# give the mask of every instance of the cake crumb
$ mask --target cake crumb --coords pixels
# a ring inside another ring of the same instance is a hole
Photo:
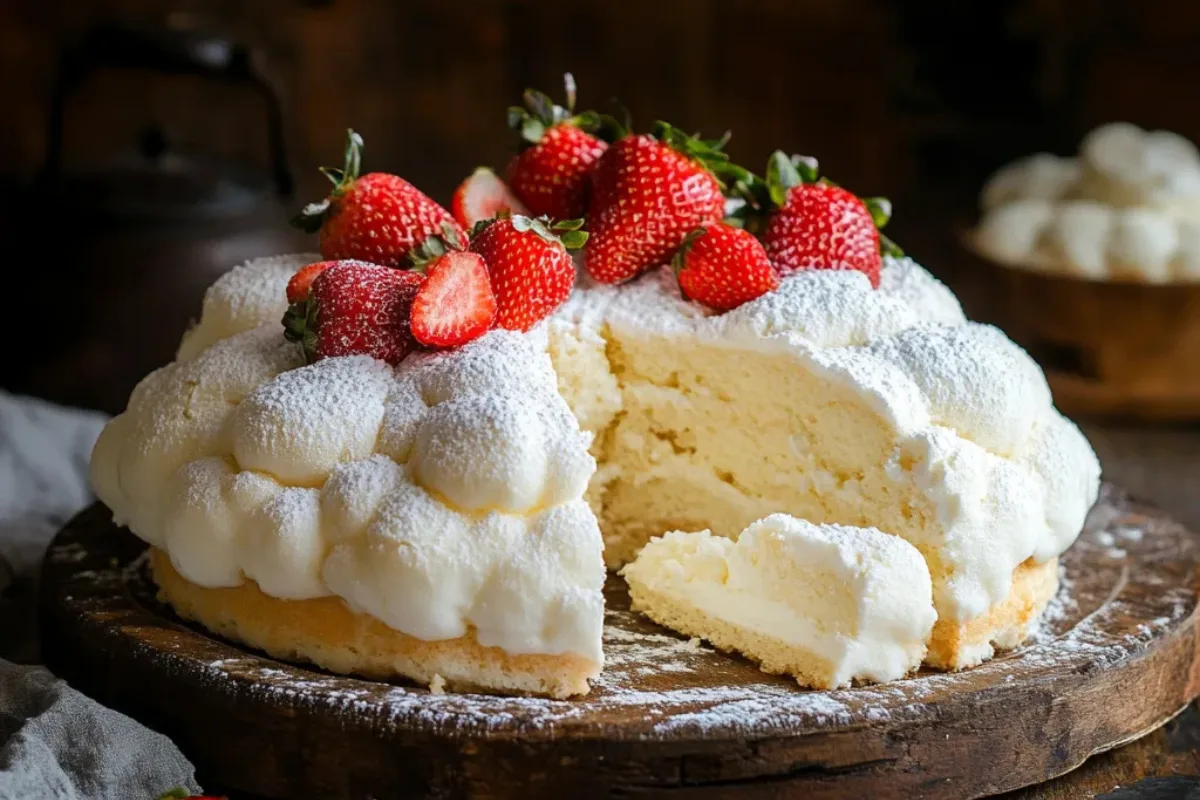
[[[440,695],[445,694],[445,690],[446,680],[439,674],[435,674],[429,684],[429,690],[432,695]]]

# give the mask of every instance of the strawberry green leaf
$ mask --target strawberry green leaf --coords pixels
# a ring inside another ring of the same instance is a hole
[[[880,237],[880,250],[883,255],[895,258],[900,258],[904,257],[904,251],[893,241],[881,232]]]
[[[520,131],[522,139],[530,143],[536,143],[541,140],[545,132],[546,126],[541,120],[533,116],[527,116],[523,122]]]
[[[571,250],[578,250],[584,247],[588,239],[589,235],[586,231],[574,230],[570,230],[558,237],[566,249]]]
[[[505,215],[497,215],[497,216],[477,221],[468,234],[470,239],[474,239],[487,228]]]
[[[528,114],[524,108],[517,106],[510,106],[507,110],[506,122],[508,129],[516,131],[520,131]]]
[[[523,94],[524,104],[531,114],[544,123],[547,127],[555,122],[555,105],[549,96],[542,92],[532,89],[527,89]]]
[[[792,155],[791,160],[792,164],[799,172],[804,182],[814,182],[818,179],[819,173],[818,161],[815,157],[799,155]]]
[[[890,202],[887,198],[881,197],[873,197],[869,198],[861,198],[869,211],[876,227],[881,229],[887,224],[891,217],[892,213],[892,207]]]
[[[582,219],[572,219],[570,220],[561,220],[554,223],[551,229],[555,231],[576,231],[581,229],[586,222]]]
[[[316,233],[320,230],[330,206],[330,201],[327,197],[324,201],[308,204],[295,216],[289,221],[292,226],[309,233]]]
[[[447,244],[440,236],[434,235],[428,237],[410,253],[409,259],[414,268],[419,271],[448,252]]]
[[[686,265],[686,257],[691,248],[696,241],[705,234],[706,230],[703,226],[689,232],[682,242],[672,258],[672,268],[677,275]]]
[[[175,787],[161,794],[156,800],[166,800],[185,799],[192,796],[189,790],[185,787],[179,786],[180,787]]]
[[[340,186],[345,179],[345,174],[342,169],[320,166],[317,170],[328,179],[336,187]]]
[[[352,180],[359,176],[361,167],[361,157],[364,144],[362,137],[352,129],[347,129],[347,143],[344,154],[344,159],[343,176]]]
[[[466,250],[466,243],[456,227],[448,221],[444,221],[441,226],[442,234],[442,238],[448,247],[459,250]]]
[[[769,157],[766,174],[766,183],[771,201],[776,206],[782,206],[786,201],[788,191],[803,182],[802,176],[790,158],[783,151],[777,150]]]

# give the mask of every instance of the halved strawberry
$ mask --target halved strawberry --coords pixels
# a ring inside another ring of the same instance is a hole
[[[496,316],[497,306],[486,264],[480,255],[463,250],[465,242],[452,227],[446,226],[443,237],[431,237],[411,256],[416,269],[425,271],[425,281],[413,302],[410,317],[411,333],[418,342],[431,347],[458,347],[477,338],[491,328]]]
[[[479,167],[456,190],[452,199],[451,210],[456,221],[468,231],[479,222],[494,218],[502,213],[517,214],[529,214],[524,206],[509,189],[507,185],[489,168]]]
[[[677,253],[674,261],[680,286],[685,296],[719,311],[727,311],[777,289],[780,282],[763,246],[749,231],[722,223],[716,223],[694,230],[688,237]]]

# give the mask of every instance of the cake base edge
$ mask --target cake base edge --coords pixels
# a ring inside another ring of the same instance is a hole
[[[228,639],[256,648],[282,660],[306,662],[336,673],[386,680],[403,677],[437,689],[563,698],[589,693],[589,679],[597,677],[602,666],[579,655],[511,654],[499,648],[480,645],[471,630],[463,637],[438,641],[421,640],[398,631],[371,616],[351,611],[340,598],[330,597],[302,600],[283,600],[266,595],[252,581],[232,588],[207,588],[189,582],[175,570],[165,552],[152,547],[150,557],[151,572],[161,599],[180,616]]]

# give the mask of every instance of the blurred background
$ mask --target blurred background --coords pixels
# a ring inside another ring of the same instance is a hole
[[[1117,119],[1200,138],[1200,107],[1191,101],[1200,85],[1200,5],[1191,0],[995,0],[981,4],[942,0],[687,0],[555,3],[358,0],[199,0],[171,3],[142,0],[8,0],[0,5],[0,90],[6,102],[0,129],[0,234],[7,247],[8,313],[26,322],[4,352],[0,388],[115,413],[144,372],[166,361],[215,275],[247,258],[316,245],[284,224],[291,212],[326,193],[317,165],[338,163],[347,126],[364,134],[367,169],[397,172],[445,204],[459,181],[479,164],[503,167],[515,143],[504,125],[504,110],[530,85],[559,97],[563,71],[575,73],[582,106],[612,110],[618,98],[642,130],[659,118],[711,135],[730,129],[732,157],[757,170],[775,148],[819,156],[824,172],[859,194],[888,195],[896,206],[891,237],[959,292],[972,315],[988,319],[989,287],[973,281],[977,266],[960,242],[977,217],[977,194],[988,174],[1007,161],[1038,150],[1071,155],[1087,130]],[[1175,413],[1173,427],[1086,423],[1110,474],[1196,520],[1200,515],[1188,502],[1193,429]]]

